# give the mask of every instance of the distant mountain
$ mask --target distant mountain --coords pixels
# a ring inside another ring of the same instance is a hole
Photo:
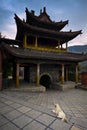
[[[72,46],[68,47],[68,51],[71,52],[83,53],[87,53],[87,45],[75,45],[77,46]]]
[[[87,53],[87,45],[79,45],[75,46],[72,46],[68,47],[68,51],[70,52],[81,53]],[[79,62],[81,72],[86,71],[87,71],[87,60],[85,61],[84,61],[80,63]]]

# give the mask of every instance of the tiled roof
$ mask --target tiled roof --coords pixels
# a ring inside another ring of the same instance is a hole
[[[68,20],[64,21],[56,22],[52,21],[46,11],[42,11],[44,12],[40,11],[40,15],[38,16],[34,15],[34,11],[30,11],[32,12],[28,11],[27,7],[26,10],[26,23],[31,24],[31,25],[45,28],[52,29],[58,31],[62,29],[67,23],[68,25]]]
[[[17,39],[22,39],[24,35],[24,33],[30,34],[36,36],[47,38],[59,40],[58,39],[60,40],[60,44],[66,43],[67,42],[73,39],[80,34],[81,34],[81,31],[82,30],[73,32],[71,31],[66,32],[62,31],[61,32],[59,31],[51,30],[44,28],[39,27],[30,25],[21,20],[16,14],[15,17],[15,18],[17,26]]]
[[[63,61],[67,62],[68,61],[73,62],[77,62],[87,60],[87,55],[74,53],[66,53],[62,52],[64,53],[60,52],[62,53],[56,52],[58,53],[54,52],[40,51],[36,50],[28,49],[21,48],[19,47],[14,47],[4,43],[3,42],[1,46],[2,48],[3,49],[11,55],[15,57],[29,59],[29,58],[32,59],[37,59],[48,60],[59,61]]]

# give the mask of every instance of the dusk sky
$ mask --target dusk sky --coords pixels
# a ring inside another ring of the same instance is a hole
[[[63,20],[61,21],[68,20],[69,20],[69,24],[64,27],[63,31],[68,31],[70,30],[75,31],[82,30],[83,35],[80,35],[73,40],[69,42],[69,46],[74,45],[83,45],[87,44],[87,0],[0,0],[0,31],[4,37],[5,36],[7,38],[15,39],[16,33],[16,26],[14,18],[14,13],[16,13],[21,19],[25,19],[25,8],[27,7],[29,11],[33,10],[35,11],[35,15],[39,15],[40,11],[41,8],[42,10],[45,5],[46,9],[46,10],[51,19],[52,20],[57,22]]]

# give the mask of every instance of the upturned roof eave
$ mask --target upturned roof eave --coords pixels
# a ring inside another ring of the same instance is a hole
[[[29,15],[30,19],[32,16],[32,19],[34,19],[38,21],[40,21],[39,18],[39,16],[32,15],[30,11],[26,8],[26,11],[24,12],[28,13],[25,15]],[[59,23],[59,25],[62,24],[68,24],[68,20],[64,21],[56,22],[52,22],[54,21],[50,20],[51,23],[48,23],[52,25],[52,24],[57,26]],[[42,22],[42,21],[41,20],[41,22]],[[44,22],[45,22],[45,21],[44,20]]]
[[[60,43],[63,44],[61,43],[64,41],[65,42],[64,43],[69,41],[70,40],[71,40],[80,34],[81,34],[81,29],[80,31],[70,32],[72,31],[66,32],[59,32],[52,30],[45,29],[36,27],[28,24],[24,22],[16,15],[15,14],[15,18],[17,26],[17,30],[19,30],[23,33],[27,33],[28,35],[28,33],[34,35],[46,37],[52,38],[57,40],[60,39],[62,42]]]
[[[69,20],[57,22],[53,22],[52,20],[48,20],[51,22],[47,22],[44,20],[45,21],[41,21],[39,17],[41,16],[36,16],[31,14],[31,11],[30,13],[26,7],[26,12],[25,10],[26,14],[26,22],[30,24],[33,23],[34,27],[36,25],[37,26],[38,24],[38,26],[42,25],[43,28],[45,24],[46,27],[51,26],[52,29],[54,26],[54,30],[55,28],[58,32],[59,31],[63,28],[65,28],[63,27],[67,25]],[[33,22],[28,22],[31,21]]]
[[[47,52],[46,54],[46,51],[40,51],[28,49],[20,48],[13,47],[7,44],[4,43],[3,42],[1,47],[3,51],[4,49],[7,54],[8,51],[9,54],[15,57],[19,58],[23,59],[21,58],[28,59],[37,59],[46,60],[61,61],[61,62],[64,61],[69,62],[67,61],[72,62],[80,62],[86,60],[87,60],[87,55],[80,54],[70,53],[59,53]]]

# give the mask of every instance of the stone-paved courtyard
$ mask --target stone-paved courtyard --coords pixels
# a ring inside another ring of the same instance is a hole
[[[82,90],[78,89],[69,89],[71,90],[63,91],[65,92],[52,90],[47,91],[44,93],[18,92],[13,92],[4,90],[0,92],[0,130],[42,130],[87,130],[87,91]],[[56,117],[51,111],[53,109],[54,105],[54,103],[58,103],[66,114],[68,119],[68,123],[65,123]]]

